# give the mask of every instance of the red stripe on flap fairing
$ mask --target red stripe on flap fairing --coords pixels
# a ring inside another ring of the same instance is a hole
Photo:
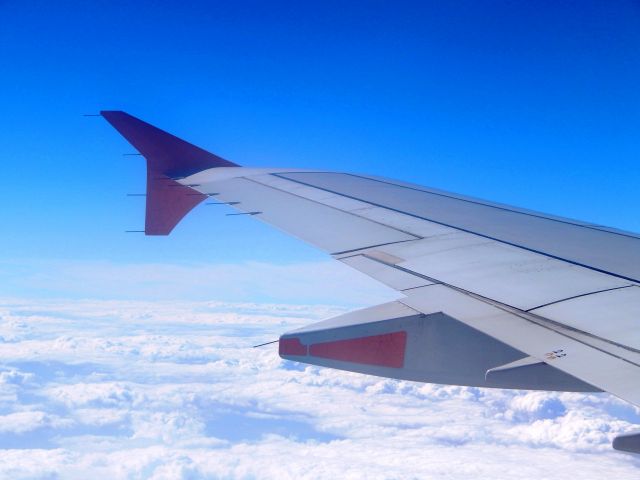
[[[400,331],[386,334],[314,344],[309,347],[309,355],[319,357],[355,363],[396,368],[403,368],[407,335],[405,331]]]
[[[279,355],[288,355],[307,356],[307,346],[302,344],[298,338],[281,338],[279,341]]]

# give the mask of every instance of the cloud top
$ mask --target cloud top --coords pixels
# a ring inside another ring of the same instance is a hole
[[[251,345],[275,339],[285,331],[343,312],[345,308],[333,306],[207,302],[81,301],[44,300],[32,301],[6,300],[0,303],[0,476],[10,478],[196,478],[397,479],[428,478],[547,478],[551,477],[598,478],[637,478],[638,459],[610,450],[611,437],[630,430],[640,421],[638,410],[608,395],[512,391],[443,386],[390,380],[296,364],[279,359],[275,345],[254,349]]]

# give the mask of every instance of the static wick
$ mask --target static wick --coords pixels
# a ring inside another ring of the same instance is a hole
[[[125,233],[146,233],[145,230],[126,230]]]
[[[145,196],[148,194],[142,193],[127,193],[126,196],[131,197]]]
[[[268,345],[279,342],[279,340],[274,340],[274,341],[264,343],[257,345],[255,345],[251,348],[256,348]]]
[[[236,205],[240,203],[241,202],[207,202],[206,205]]]
[[[126,156],[142,156],[142,154],[140,153],[124,153],[121,155]]]
[[[198,187],[201,185],[197,184],[189,184],[185,185],[181,184],[171,184],[170,187],[180,187],[184,186],[193,188],[194,187]],[[176,181],[180,180],[181,179],[172,178],[170,179]]]
[[[254,212],[250,212],[234,213],[230,213],[226,214],[226,216],[230,216],[247,215],[255,215],[260,214],[263,212],[256,211]]]

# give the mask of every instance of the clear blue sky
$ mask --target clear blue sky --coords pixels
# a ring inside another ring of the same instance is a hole
[[[638,191],[640,140],[640,3],[629,1],[463,1],[181,2],[28,2],[0,0],[0,140],[3,170],[0,261],[14,263],[38,260],[101,260],[117,262],[292,261],[321,258],[314,250],[247,218],[226,217],[212,207],[199,206],[169,238],[150,238],[122,233],[143,226],[143,199],[124,197],[127,192],[144,192],[143,159],[120,155],[132,150],[104,120],[80,116],[104,109],[122,109],[242,165],[326,168],[382,175],[630,230],[640,231]]]

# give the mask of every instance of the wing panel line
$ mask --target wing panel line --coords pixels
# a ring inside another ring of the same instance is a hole
[[[596,291],[589,292],[577,295],[572,296],[558,300],[557,300],[544,304],[525,310],[527,312],[531,312],[534,310],[546,307],[552,305],[564,302],[565,301],[574,299],[605,292],[633,287],[635,286],[631,284],[630,285],[626,285],[604,289]]]
[[[327,207],[345,214],[352,215],[367,220],[371,222],[413,237],[413,240],[404,240],[400,242],[390,242],[393,243],[399,243],[409,241],[420,240],[424,238],[411,232],[407,231],[358,215],[351,211],[343,210],[331,205],[323,203],[319,201],[299,195],[291,191],[283,190],[272,185],[266,184],[248,176],[244,176],[240,177],[237,177],[271,189],[283,193],[296,197],[300,199],[318,204]],[[352,198],[338,193],[308,185],[313,188],[349,198],[356,200],[356,198]],[[332,255],[338,255],[344,253],[349,253],[361,249],[354,249],[343,252],[332,253]],[[299,183],[285,177],[279,177],[290,182]],[[269,174],[278,177],[280,176],[276,174]],[[363,201],[363,203],[368,203],[370,202]],[[376,245],[381,246],[386,244]],[[365,248],[372,248],[370,247],[362,247]]]
[[[485,203],[480,200],[474,200],[457,197],[455,196],[410,186],[398,184],[393,182],[371,177],[349,173],[341,173],[341,174],[385,184],[432,195],[491,208],[541,219],[578,227],[617,235],[635,239],[640,239],[637,235],[632,234],[612,229],[601,228],[580,222],[579,220],[571,221],[571,219],[565,219],[550,217],[543,214],[538,214],[531,212],[523,211],[493,204]],[[323,172],[326,173],[334,173],[332,172]]]
[[[530,252],[539,254],[554,259],[602,273],[636,283],[640,283],[640,280],[630,277],[612,272],[555,255],[542,251],[480,233],[467,229],[424,217],[377,203],[364,199],[352,196],[339,192],[321,187],[298,180],[295,180],[279,174],[273,173],[272,175],[297,183],[322,190],[331,193],[367,203],[374,206],[392,211],[443,226],[474,235],[504,244],[519,248]]]
[[[331,253],[332,256],[334,256],[346,254],[350,254],[364,250],[367,250],[373,248],[389,245],[395,245],[395,244],[411,242],[419,240],[419,238],[417,239],[401,240],[393,242],[389,242],[380,244],[372,245],[344,251]],[[350,258],[348,257],[342,257],[339,259],[346,258]],[[357,254],[350,256],[358,256]]]
[[[364,255],[366,258],[424,279],[429,281],[434,284],[441,285],[468,296],[475,299],[494,306],[502,310],[515,315],[529,322],[553,331],[559,334],[607,354],[632,364],[639,367],[639,364],[589,343],[574,337],[551,326],[556,326],[562,330],[574,331],[581,334],[621,348],[631,352],[640,353],[640,350],[600,337],[584,331],[549,319],[533,312],[523,310],[508,304],[491,299],[470,291],[442,281],[393,264],[389,264],[378,259]],[[589,294],[595,294],[601,292],[592,292]],[[561,301],[570,299],[568,298]]]

